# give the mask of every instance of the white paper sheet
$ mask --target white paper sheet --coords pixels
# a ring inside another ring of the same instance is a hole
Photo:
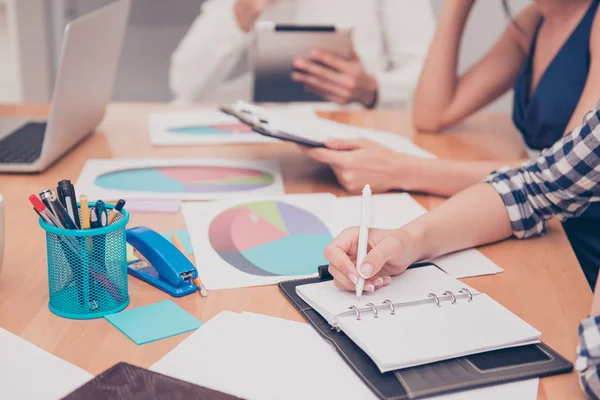
[[[328,222],[331,218],[336,197],[331,194],[294,195],[199,203],[183,203],[182,209],[192,242],[198,271],[201,278],[208,289],[217,289],[268,285],[301,277],[316,276],[318,266],[328,263],[322,254],[324,249],[332,240],[332,227]]]
[[[181,200],[144,200],[128,199],[126,204],[128,212],[136,212],[159,213],[178,213],[181,205]]]
[[[423,207],[408,194],[386,194],[373,196],[371,205],[374,218],[372,222],[372,228],[394,229],[404,225],[427,212]],[[436,258],[432,261],[449,274],[456,278],[460,278],[500,273],[504,270],[475,249],[469,249]],[[360,196],[339,198],[336,208],[339,219],[337,224],[339,233],[345,228],[358,225],[361,200]],[[347,216],[357,216],[353,219]]]
[[[195,110],[154,113],[149,115],[148,121],[151,143],[155,145],[164,146],[203,145],[213,145],[239,143],[271,143],[278,142],[278,140],[266,137],[251,131],[236,132],[235,126],[240,122],[234,117],[228,115],[216,109],[210,110]],[[212,127],[214,132],[221,131],[223,133],[209,133],[206,129]]]
[[[352,399],[376,399],[375,395],[358,379],[333,348],[320,338],[314,330],[306,324],[249,313],[239,314],[228,312],[222,312],[185,340],[181,344],[152,366],[151,370],[250,400],[335,398]]]
[[[62,398],[91,379],[92,375],[76,366],[49,353],[5,330],[0,327],[0,395],[2,399],[26,400],[30,399],[51,400]]]
[[[268,118],[272,127],[287,133],[314,141],[323,142],[330,138],[343,139],[355,139],[362,138],[367,139],[399,152],[423,158],[435,158],[434,155],[419,147],[410,140],[395,133],[381,131],[349,125],[319,117],[315,115],[312,116],[305,111],[292,109],[279,109],[275,110],[269,110]]]
[[[376,399],[376,397],[354,373],[332,347],[325,342],[309,325],[250,313],[239,314],[225,311],[213,318],[150,368],[154,371],[243,398],[251,399],[315,399],[319,398]],[[538,379],[527,381],[519,382],[434,397],[434,400],[516,399],[523,400],[536,400]]]
[[[279,163],[275,161],[246,161],[215,159],[99,159],[97,160],[88,160],[81,172],[76,184],[77,194],[86,194],[90,202],[99,199],[105,200],[130,199],[210,200],[217,199],[247,197],[262,195],[280,195],[284,193],[283,182]],[[121,171],[136,171],[122,175]],[[173,171],[174,166],[177,170]]]

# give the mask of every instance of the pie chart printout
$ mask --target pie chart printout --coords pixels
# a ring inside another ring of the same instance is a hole
[[[211,246],[223,260],[238,270],[248,274],[259,276],[298,276],[314,274],[318,271],[318,266],[328,263],[323,255],[324,248],[332,241],[332,236],[326,225],[317,217],[308,211],[280,201],[258,201],[239,205],[224,211],[215,217],[209,225],[208,233]]]
[[[248,133],[252,132],[252,128],[242,123],[231,123],[227,124],[215,124],[170,128],[167,130],[171,133],[190,135],[224,135],[244,133]]]
[[[143,192],[168,193],[207,193],[249,191],[264,188],[274,183],[274,177],[269,173],[257,169],[247,168],[212,166],[167,166],[165,167],[156,167],[129,169],[107,173],[97,177],[94,182],[96,186],[107,189]]]

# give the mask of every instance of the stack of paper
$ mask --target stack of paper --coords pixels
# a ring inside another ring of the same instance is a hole
[[[54,400],[63,397],[90,380],[93,376],[87,372],[45,351],[9,332],[0,327],[0,399],[43,399]]]
[[[222,312],[185,340],[171,352],[152,366],[151,370],[193,383],[248,399],[314,399],[321,398],[376,399],[376,397],[345,363],[332,347],[327,344],[309,325],[250,313]],[[504,399],[509,398],[528,400],[536,399],[538,379],[514,383],[432,398],[438,400]]]

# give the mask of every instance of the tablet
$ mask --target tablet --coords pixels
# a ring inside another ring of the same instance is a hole
[[[350,57],[352,53],[351,28],[347,27],[328,25],[282,25],[271,22],[260,22],[255,25],[255,35],[252,50],[252,61],[255,74],[254,91],[254,102],[315,102],[324,101],[321,97],[305,92],[302,84],[293,81],[290,76],[293,70],[293,59],[298,56],[308,55],[310,51],[316,48],[326,50],[344,57]]]

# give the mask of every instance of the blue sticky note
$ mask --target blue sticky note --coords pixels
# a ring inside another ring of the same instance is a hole
[[[202,322],[190,314],[182,308],[170,300],[164,301],[106,316],[104,317],[108,321],[138,345],[151,342],[194,330],[201,326]]]
[[[182,230],[178,231],[163,233],[162,236],[166,238],[170,243],[173,235],[178,237],[183,247],[185,252],[189,255],[194,253],[192,245],[190,236],[188,230]]]

